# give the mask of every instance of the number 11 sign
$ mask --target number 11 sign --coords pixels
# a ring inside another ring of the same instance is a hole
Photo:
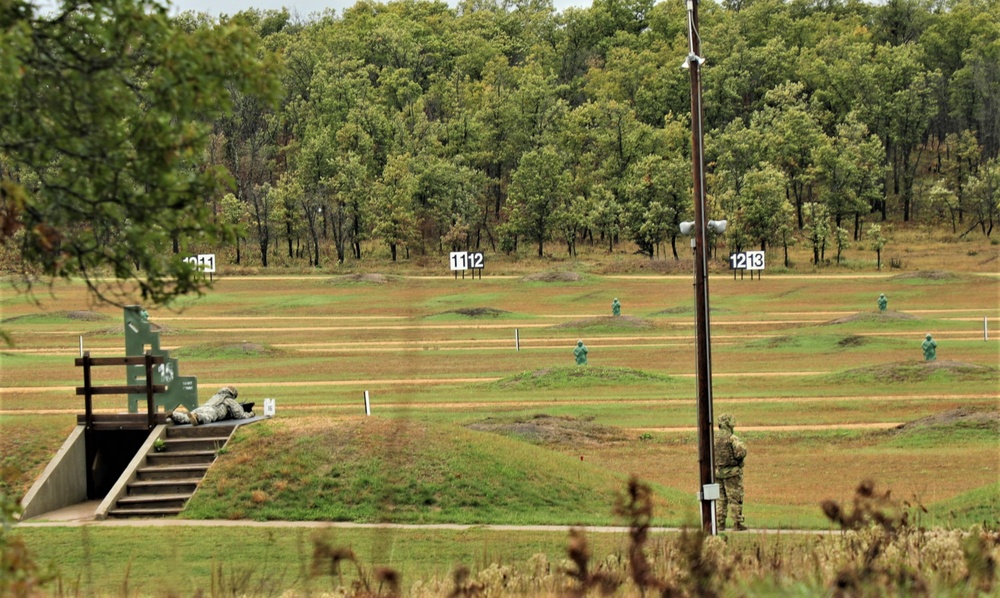
[[[469,268],[468,252],[450,252],[450,269],[453,271],[463,271]]]

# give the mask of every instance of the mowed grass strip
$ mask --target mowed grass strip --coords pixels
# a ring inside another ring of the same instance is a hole
[[[20,528],[16,531],[36,558],[59,574],[65,593],[76,595],[194,596],[199,595],[280,596],[290,589],[309,595],[319,595],[332,589],[329,576],[310,576],[314,541],[352,550],[369,575],[375,567],[390,567],[401,574],[404,589],[419,581],[449,580],[454,569],[461,565],[477,571],[496,563],[526,567],[530,559],[555,565],[566,557],[567,536],[565,532],[508,532],[473,529],[465,531],[433,530],[244,528],[191,526],[175,527],[116,528],[112,527],[65,528]],[[589,543],[599,557],[618,551],[628,543],[623,534],[590,534]],[[342,581],[348,586],[359,577],[353,566],[344,563]]]
[[[378,417],[345,419],[306,417],[266,422],[241,429],[186,508],[183,517],[426,523],[605,524],[612,522],[608,508],[625,479],[582,460],[511,439],[449,425]]]

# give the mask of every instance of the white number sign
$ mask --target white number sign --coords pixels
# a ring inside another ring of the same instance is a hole
[[[745,252],[735,253],[730,256],[730,269],[741,270],[765,270],[765,252],[761,251],[749,251]]]
[[[473,269],[482,269],[484,266],[484,254],[480,252],[467,254],[469,261],[469,267]]]
[[[450,269],[453,271],[463,271],[468,269],[468,254],[465,252],[450,252]]]
[[[746,251],[747,261],[747,270],[761,270],[765,269],[765,251]]]
[[[214,254],[198,254],[200,255],[184,258],[184,262],[189,263],[207,273],[216,273],[216,262]]]

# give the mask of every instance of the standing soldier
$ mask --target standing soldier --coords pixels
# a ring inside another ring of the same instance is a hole
[[[926,336],[925,340],[922,344],[922,348],[925,360],[926,361],[936,361],[936,351],[937,343],[932,339],[932,335],[928,333]]]
[[[880,312],[885,312],[887,308],[888,300],[884,294],[880,294],[880,295],[877,301],[878,307]]]
[[[587,365],[587,358],[588,350],[586,346],[584,345],[582,340],[578,340],[577,346],[573,350],[577,365]]]
[[[720,488],[720,496],[716,506],[718,529],[723,532],[726,528],[727,511],[732,508],[735,530],[742,531],[748,528],[744,525],[743,508],[744,489],[743,480],[743,467],[747,449],[741,440],[734,434],[735,418],[729,414],[721,414],[718,425],[719,431],[714,440],[716,478]]]
[[[620,316],[621,310],[621,305],[618,298],[614,298],[612,305],[612,310],[613,316]]]

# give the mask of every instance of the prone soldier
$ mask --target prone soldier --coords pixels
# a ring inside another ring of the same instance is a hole
[[[170,416],[175,424],[190,424],[194,426],[227,419],[247,419],[256,415],[251,411],[246,411],[241,403],[235,400],[238,394],[236,387],[225,386],[221,389],[203,405],[188,413],[175,410]]]

